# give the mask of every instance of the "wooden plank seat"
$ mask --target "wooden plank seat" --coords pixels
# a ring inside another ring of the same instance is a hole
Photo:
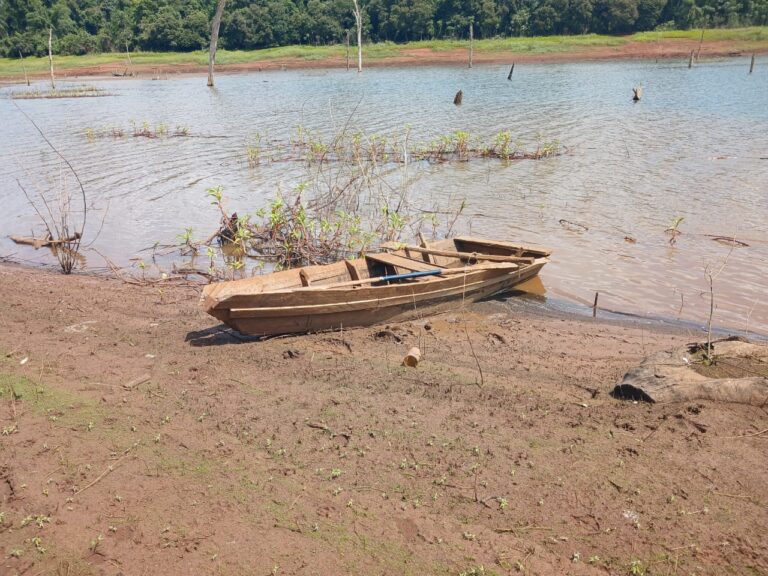
[[[370,261],[380,263],[398,269],[405,270],[411,272],[419,272],[430,271],[441,268],[440,266],[394,254],[388,253],[366,254],[366,259]]]

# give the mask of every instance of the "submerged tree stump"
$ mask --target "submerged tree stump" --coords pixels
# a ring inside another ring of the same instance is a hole
[[[642,97],[643,91],[643,90],[642,86],[638,86],[633,88],[633,101],[636,102],[640,101]]]
[[[453,103],[458,106],[462,104],[463,96],[463,92],[464,91],[460,90],[456,93]]]
[[[738,338],[712,342],[711,363],[706,363],[706,344],[691,344],[674,350],[660,352],[645,359],[638,367],[631,369],[615,387],[611,395],[617,398],[655,402],[683,402],[697,399],[748,404],[762,407],[768,400],[768,345],[758,345]]]

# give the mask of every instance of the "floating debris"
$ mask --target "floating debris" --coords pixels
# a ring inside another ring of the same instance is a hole
[[[590,230],[586,225],[564,219],[560,219],[559,224],[568,230],[576,232],[584,232]]]
[[[750,245],[745,242],[738,240],[732,236],[706,235],[704,235],[714,241],[727,245],[737,247],[747,247]]]

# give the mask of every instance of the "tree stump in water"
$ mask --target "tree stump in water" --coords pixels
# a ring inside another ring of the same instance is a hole
[[[638,86],[633,88],[633,101],[636,102],[640,101],[642,97],[643,90],[642,86]]]
[[[453,103],[458,106],[462,104],[463,96],[463,92],[464,91],[460,90],[456,93]]]

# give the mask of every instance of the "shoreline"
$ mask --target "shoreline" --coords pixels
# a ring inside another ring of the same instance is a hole
[[[512,294],[503,297],[511,310],[520,311],[534,316],[545,315],[562,320],[606,322],[630,328],[642,325],[652,330],[686,331],[692,336],[696,334],[706,335],[707,323],[658,315],[646,315],[638,313],[612,309],[598,306],[597,315],[593,316],[591,305],[582,301],[572,300],[562,296],[542,294],[513,290]],[[149,278],[145,281],[131,277],[128,282],[107,268],[97,269],[75,269],[70,276],[74,278],[90,278],[102,281],[114,281],[137,288],[146,288],[154,286],[168,287],[174,289],[181,285],[190,288],[201,290],[208,283],[204,281],[186,281],[187,276],[179,276],[165,283],[157,282],[158,278]],[[13,256],[0,256],[0,267],[15,268],[36,273],[63,276],[56,264],[33,263],[15,260]],[[718,337],[741,336],[757,342],[768,342],[768,333],[764,333],[713,324],[712,334]],[[495,297],[479,302],[499,302]]]
[[[542,52],[524,52],[475,49],[473,63],[477,65],[502,64],[545,64],[621,60],[661,60],[688,59],[693,51],[698,59],[731,58],[768,53],[768,41],[726,40],[705,40],[700,45],[699,41],[685,38],[669,38],[658,41],[627,41],[614,45],[578,46],[560,51]],[[207,64],[190,62],[165,64],[161,61],[131,65],[132,76],[113,76],[127,70],[123,54],[114,54],[114,61],[95,65],[79,64],[57,65],[56,74],[59,79],[90,77],[122,78],[128,79],[149,75],[187,75],[207,73]],[[434,49],[405,46],[397,46],[397,55],[391,55],[366,58],[365,48],[363,69],[372,68],[427,66],[466,66],[468,62],[467,48]],[[258,58],[244,62],[226,63],[225,57],[216,66],[216,74],[225,74],[283,70],[322,69],[347,69],[344,56],[327,55],[314,59],[292,57]],[[22,73],[3,73],[0,66],[0,83],[15,84],[24,80]],[[28,73],[30,80],[48,79],[49,71],[38,70]],[[196,53],[179,53],[179,57],[196,57]],[[66,57],[73,60],[86,57]],[[133,58],[138,59],[142,53],[137,53]],[[355,66],[351,64],[350,71],[355,71]]]
[[[185,287],[130,286],[118,280],[56,273],[1,264],[0,275],[0,422],[4,432],[0,457],[0,500],[7,528],[0,535],[6,555],[0,562],[8,573],[55,571],[61,566],[79,566],[80,571],[142,573],[161,563],[173,572],[244,572],[304,574],[311,565],[318,574],[458,574],[482,565],[488,573],[511,574],[517,562],[533,574],[572,572],[576,557],[584,574],[628,573],[631,565],[663,571],[662,551],[675,548],[674,566],[684,571],[715,575],[735,565],[768,571],[768,543],[752,539],[723,549],[723,535],[761,534],[768,526],[763,487],[768,446],[759,436],[768,424],[768,415],[752,406],[704,401],[654,405],[611,398],[612,386],[646,355],[691,341],[687,331],[543,314],[486,301],[463,313],[441,315],[407,323],[255,341],[235,337],[202,311],[196,290]],[[422,360],[416,368],[401,367],[401,360],[412,345],[421,348]],[[617,544],[632,539],[631,552]],[[679,543],[696,541],[696,550]]]

